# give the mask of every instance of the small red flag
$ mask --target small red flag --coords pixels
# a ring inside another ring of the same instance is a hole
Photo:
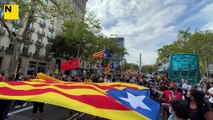
[[[76,59],[65,61],[67,62],[63,62],[61,65],[61,69],[64,70],[72,70],[73,69],[80,68],[80,64],[79,60],[80,62],[79,58],[74,58]]]

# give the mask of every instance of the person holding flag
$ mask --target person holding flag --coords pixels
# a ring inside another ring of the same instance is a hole
[[[105,68],[104,74],[107,75],[109,74],[112,69],[114,69],[114,65],[113,62],[110,62]]]

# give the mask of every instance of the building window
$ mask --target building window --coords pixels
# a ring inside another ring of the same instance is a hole
[[[53,22],[54,24],[54,17],[52,16],[50,20],[52,24]]]
[[[41,13],[42,17],[45,17],[46,15],[46,13],[43,9]]]
[[[50,24],[50,27],[53,28],[53,24]]]
[[[39,33],[42,34],[44,33],[44,28],[39,27],[41,28],[39,28]]]
[[[2,8],[0,6],[0,17],[3,17],[4,16],[4,12]]]
[[[46,6],[48,4],[48,0],[43,0],[43,2]]]
[[[14,44],[12,43],[10,43],[8,47],[9,49],[9,50],[13,51],[14,49]]]
[[[65,20],[62,19],[61,22],[62,26],[64,24]]]
[[[19,29],[17,28],[12,28],[12,32],[14,32],[18,34],[19,33]]]
[[[30,31],[33,32],[34,32],[33,23],[30,23],[29,28]]]
[[[8,1],[6,0],[2,0],[3,3],[6,3]]]
[[[42,37],[40,36],[39,35],[37,41],[40,42],[42,42]]]
[[[52,38],[53,37],[53,33],[52,32],[48,32],[48,38]]]
[[[30,24],[29,28],[32,29],[33,29],[33,23],[30,23]]]
[[[50,29],[53,29],[53,24],[50,24]]]
[[[28,53],[29,45],[25,44],[24,43],[23,49],[23,53],[26,54]]]
[[[20,19],[16,21],[19,26],[21,24],[21,20]]]
[[[40,48],[38,47],[37,46],[34,54],[36,55],[36,56],[40,54]]]
[[[45,24],[45,19],[41,18],[40,20],[40,24],[43,25]]]

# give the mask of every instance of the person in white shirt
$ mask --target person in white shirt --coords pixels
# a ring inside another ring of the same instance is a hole
[[[182,84],[183,94],[185,95],[189,89],[189,87],[188,80],[184,80],[186,81]]]
[[[188,81],[187,79],[183,84],[182,87],[182,89],[187,90],[188,90],[189,86]]]
[[[207,92],[209,96],[209,101],[211,104],[211,108],[213,108],[213,82],[211,82],[210,85],[210,87]]]

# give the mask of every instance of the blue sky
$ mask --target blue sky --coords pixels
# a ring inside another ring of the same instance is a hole
[[[157,56],[157,50],[166,44],[172,43],[177,37],[179,30],[184,29],[191,27],[192,31],[197,29],[202,30],[213,30],[213,0],[88,0],[87,7],[87,11],[94,11],[97,15],[97,17],[100,21],[103,29],[102,32],[104,35],[110,37],[111,34],[116,34],[119,36],[127,35],[123,37],[125,37],[125,46],[129,54],[125,57],[129,63],[136,63],[139,59],[139,53],[143,54],[142,55],[142,64],[151,64],[155,63]]]

